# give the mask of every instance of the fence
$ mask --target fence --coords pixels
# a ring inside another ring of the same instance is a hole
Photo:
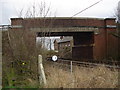
[[[52,87],[50,88],[54,87],[53,88],[57,87],[74,88],[84,88],[89,87],[87,88],[102,87],[107,87],[108,83],[110,86],[110,87],[114,87],[116,85],[117,87],[118,81],[117,83],[118,79],[119,78],[116,78],[118,74],[116,69],[110,69],[112,68],[116,68],[114,67],[105,68],[108,67],[102,64],[89,63],[83,62],[74,61],[66,60],[60,60],[56,61],[46,61],[45,64],[45,71],[47,80],[47,84],[46,87]],[[109,82],[110,80],[114,80],[110,82]],[[114,86],[113,84],[112,82],[114,82]]]
[[[102,62],[101,64],[101,62],[97,63],[86,62],[80,61],[76,61],[66,60],[62,60],[62,59],[57,62],[59,63],[64,63],[72,66],[73,65],[81,66],[88,67],[100,66],[104,66],[108,68],[113,68],[120,69],[120,62],[115,61],[111,62],[113,61],[107,63],[109,64],[106,64],[106,62]],[[111,65],[110,66],[110,64],[111,64]]]
[[[40,55],[39,54],[38,61],[39,59],[38,63],[39,71],[40,77],[39,75],[40,86],[42,81],[42,83],[43,83],[45,87],[68,87],[66,88],[71,87],[69,88],[74,87],[72,88],[80,87],[82,88],[86,86],[79,86],[81,85],[80,83],[84,83],[85,85],[89,85],[86,87],[99,87],[99,85],[100,83],[101,87],[104,85],[108,85],[109,83],[107,82],[106,82],[108,78],[108,81],[114,79],[116,80],[114,84],[115,84],[115,85],[112,84],[114,83],[110,83],[112,87],[113,85],[113,88],[116,84],[116,86],[118,85],[118,79],[117,79],[118,77],[116,73],[118,72],[117,69],[120,70],[120,68],[119,66],[115,66],[103,64],[92,63],[86,62],[75,61],[67,60],[60,60],[60,59],[57,61],[48,61],[44,62],[45,64],[45,65],[43,69],[42,60],[42,56]],[[93,83],[93,85],[94,85],[95,80],[98,81],[96,86],[91,86],[91,83]],[[45,67],[45,72],[44,74],[44,69]],[[81,81],[83,78],[84,80],[81,82]],[[103,85],[101,85],[102,82]],[[110,73],[110,77],[109,75]]]

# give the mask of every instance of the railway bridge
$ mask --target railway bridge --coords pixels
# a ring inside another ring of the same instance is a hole
[[[34,41],[37,35],[37,37],[48,36],[73,36],[74,45],[72,48],[72,58],[76,59],[74,60],[85,59],[105,59],[110,57],[111,58],[117,58],[120,50],[118,47],[120,42],[119,38],[118,38],[111,34],[118,33],[116,25],[115,18],[104,18],[106,19],[100,18],[81,18],[59,17],[47,17],[43,18],[11,18],[11,30],[18,31],[23,30],[27,30],[33,33],[31,33],[31,35],[27,36],[33,38]]]

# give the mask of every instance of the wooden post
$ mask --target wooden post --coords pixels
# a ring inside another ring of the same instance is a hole
[[[46,85],[46,79],[43,66],[42,61],[42,56],[40,54],[38,57],[38,69],[40,76],[39,74],[39,79],[40,85],[43,81],[44,85]]]

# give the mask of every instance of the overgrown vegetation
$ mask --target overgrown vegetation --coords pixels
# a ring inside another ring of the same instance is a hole
[[[53,63],[53,62],[44,61],[45,72],[47,80],[47,85],[45,86],[40,86],[38,81],[37,64],[37,55],[39,54],[47,55],[52,54],[50,55],[57,54],[53,51],[48,51],[45,49],[39,48],[39,50],[35,47],[27,43],[28,38],[20,33],[19,31],[19,35],[21,36],[18,36],[18,32],[13,32],[3,31],[3,88],[17,88],[15,87],[24,88],[67,88],[115,88],[119,87],[118,84],[118,72],[116,69],[112,70],[109,69],[103,66],[99,66],[94,68],[80,67],[73,67],[73,73],[71,74],[69,65]],[[29,39],[31,43],[33,42],[33,38]],[[28,34],[31,32],[27,33],[27,31],[26,30],[26,34]],[[44,54],[43,52],[44,50]]]
[[[3,31],[2,34],[2,44],[3,48],[2,57],[3,67],[2,65],[3,70],[2,75],[3,73],[3,78],[2,82],[3,88],[17,88],[15,87],[24,88],[33,88],[44,87],[41,85],[40,87],[38,80],[38,56],[40,53],[43,57],[43,61],[45,60],[48,55],[53,55],[57,53],[52,50],[48,50],[44,48],[40,47],[40,44],[37,48],[36,45],[35,38],[36,38],[33,32],[28,31],[23,29],[24,30],[13,30]]]
[[[115,70],[111,70],[109,69],[104,66],[97,66],[93,68],[85,67],[83,67],[73,66],[73,71],[72,75],[70,71],[70,67],[69,65],[54,63],[53,65],[53,62],[46,62],[45,66],[45,70],[47,78],[47,86],[46,84],[45,88],[116,88],[120,87],[119,85],[118,87],[118,70],[114,69]]]
[[[3,49],[2,54],[3,70],[2,75],[3,73],[3,78],[2,82],[3,88],[8,87],[23,87],[21,88],[28,87],[40,87],[42,86],[38,86],[38,72],[37,67],[38,63],[38,55],[41,54],[44,58],[42,59],[45,59],[48,51],[44,48],[40,47],[36,47],[35,38],[36,40],[36,34],[31,31],[27,31],[29,30],[27,26],[23,26],[25,27],[20,29],[18,28],[13,28],[15,29],[9,28],[9,30],[7,31],[3,31],[2,36],[2,43]],[[22,9],[19,16],[20,18],[22,17],[29,18],[42,17],[44,18],[43,23],[44,25],[42,26],[45,26],[45,16],[46,18],[49,14],[50,10],[50,6],[48,7],[47,8],[46,3],[41,1],[40,3],[37,3],[37,6],[34,4],[27,9],[27,11],[24,11],[27,13],[23,13],[24,10],[26,10],[26,9]],[[45,37],[45,33],[43,31],[41,37]],[[33,23],[31,20],[30,22],[26,24],[30,24]],[[50,34],[49,31],[48,33]],[[41,24],[40,22],[39,24]],[[34,28],[34,25],[33,26]]]
[[[24,87],[28,86],[30,87],[34,87],[38,85],[37,67],[37,56],[40,52],[38,53],[34,43],[36,41],[32,39],[34,38],[30,38],[26,36],[28,36],[32,33],[31,32],[23,31],[14,31],[11,30],[7,31],[3,31],[2,40],[3,51],[2,55],[3,69],[3,87]],[[33,82],[36,83],[34,86]],[[33,85],[30,84],[31,82]],[[31,41],[31,45],[30,43]],[[28,82],[29,80],[29,83]]]

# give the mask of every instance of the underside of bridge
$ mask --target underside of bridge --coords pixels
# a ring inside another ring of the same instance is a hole
[[[48,37],[48,36],[52,37],[50,36],[73,36],[73,44],[74,44],[72,48],[72,59],[76,60],[83,59],[93,59],[94,58],[93,54],[94,56],[93,51],[94,37],[94,32],[52,32],[50,33],[44,33],[44,36]],[[43,33],[42,32],[38,32],[37,35],[37,37],[42,37]]]

